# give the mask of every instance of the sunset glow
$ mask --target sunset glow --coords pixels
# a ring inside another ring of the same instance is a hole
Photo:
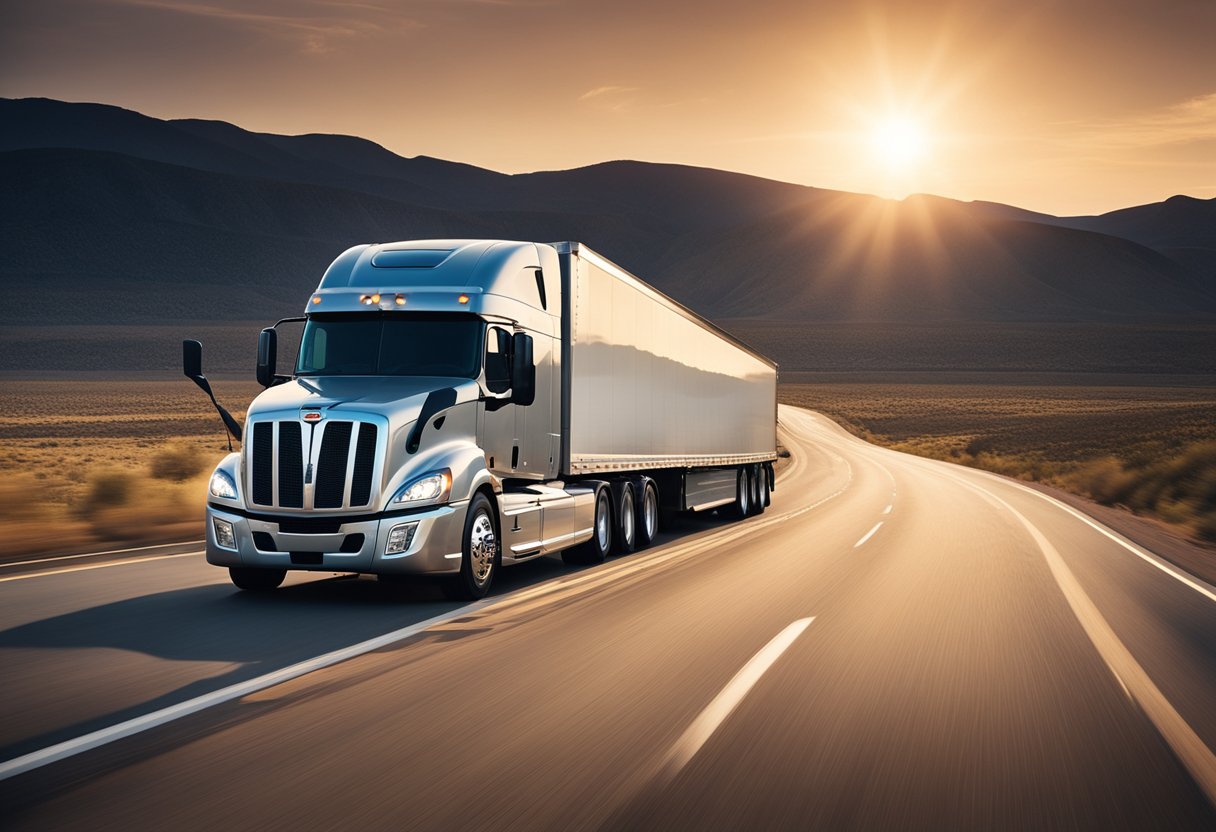
[[[907,171],[913,168],[928,154],[928,140],[925,132],[920,125],[911,120],[898,118],[886,121],[876,126],[872,132],[870,139],[871,150],[878,159],[889,168],[898,171]]]
[[[572,168],[620,158],[710,167],[825,188],[895,197],[915,192],[1003,202],[1059,214],[1097,213],[1183,194],[1216,198],[1216,52],[1210,46],[1216,3],[1200,0],[1034,3],[1013,0],[838,3],[822,0],[700,4],[691,27],[688,4],[626,0],[367,3],[272,0],[110,0],[17,1],[0,28],[0,96],[105,102],[158,117],[214,119],[273,134],[334,133],[366,137],[401,155],[438,157],[509,173]]]

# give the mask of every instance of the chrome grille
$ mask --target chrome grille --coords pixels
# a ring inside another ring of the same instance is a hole
[[[314,424],[293,420],[255,422],[250,433],[248,494],[253,505],[288,509],[326,509],[359,508],[368,506],[377,490],[374,486],[380,426],[368,421],[330,419]]]

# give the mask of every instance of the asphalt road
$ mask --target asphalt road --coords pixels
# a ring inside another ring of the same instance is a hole
[[[440,622],[347,660],[235,698],[0,782],[0,815],[6,828],[740,829],[945,828],[1214,829],[1216,816],[1216,592],[1070,509],[997,477],[868,446],[817,415],[782,407],[783,440],[794,454],[767,514],[739,523],[693,522],[646,552],[578,572],[548,560],[508,570],[491,603],[467,609],[442,601],[428,585],[397,594],[371,580],[296,577],[271,597],[243,597],[197,555],[0,574],[0,759],[11,759],[195,699],[334,650],[446,614]]]

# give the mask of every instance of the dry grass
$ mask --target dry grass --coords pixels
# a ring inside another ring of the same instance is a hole
[[[1173,523],[1202,540],[1216,541],[1216,390],[1205,388],[1086,387],[881,384],[783,385],[780,400],[826,412],[859,436],[899,450],[968,465],[1027,480],[1051,484],[1109,505],[1118,505]]]
[[[187,381],[0,381],[0,407],[4,415],[0,433],[0,556],[42,552],[83,550],[99,544],[119,545],[201,538],[205,482],[215,463],[228,451],[220,423],[205,396]],[[217,395],[236,412],[242,412],[259,388],[253,382],[217,383]]]

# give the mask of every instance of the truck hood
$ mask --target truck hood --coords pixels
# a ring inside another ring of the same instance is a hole
[[[428,393],[440,390],[455,389],[457,403],[475,400],[481,395],[477,383],[467,378],[359,376],[311,377],[301,380],[320,392],[315,394],[297,379],[266,389],[250,404],[248,415],[252,418],[268,412],[318,407],[323,408],[328,415],[337,416],[346,411],[377,414],[386,417],[393,425],[402,425],[416,420]]]

